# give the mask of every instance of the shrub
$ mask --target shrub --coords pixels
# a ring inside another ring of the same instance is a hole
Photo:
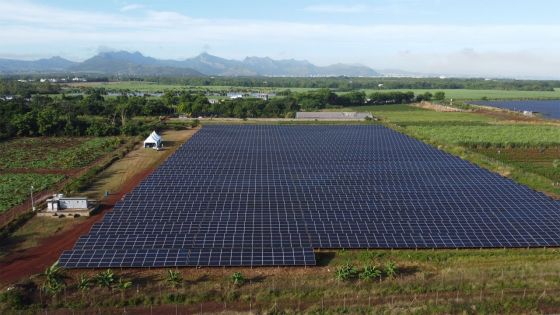
[[[359,277],[363,280],[370,280],[381,277],[382,273],[380,269],[378,267],[374,266],[366,266],[360,274]]]
[[[358,272],[355,267],[352,264],[348,263],[344,265],[336,268],[335,272],[335,276],[338,280],[342,281],[346,281],[350,280],[355,279],[358,274]]]
[[[246,280],[244,276],[239,272],[232,273],[231,280],[234,285],[239,285],[239,286],[245,283]]]
[[[387,262],[384,269],[386,276],[390,278],[394,278],[398,272],[398,269],[395,263],[390,261],[391,262]]]

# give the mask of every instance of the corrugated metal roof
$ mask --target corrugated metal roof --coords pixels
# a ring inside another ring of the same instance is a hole
[[[362,112],[296,112],[296,119],[312,119],[335,120],[362,120],[368,117],[372,117],[372,115],[368,113]]]

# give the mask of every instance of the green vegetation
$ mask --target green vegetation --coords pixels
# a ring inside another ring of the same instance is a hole
[[[541,91],[537,90],[505,90],[497,89],[493,90],[485,89],[414,89],[401,88],[403,89],[392,89],[382,90],[385,92],[404,92],[411,91],[416,95],[421,95],[427,92],[435,93],[439,91],[445,93],[445,97],[448,99],[459,100],[479,100],[483,99],[494,100],[506,100],[508,99],[513,100],[536,99],[560,99],[560,88],[556,88],[552,90]],[[365,89],[363,92],[370,93],[378,91],[377,89]]]
[[[242,273],[240,272],[236,272],[232,274],[231,278],[231,282],[235,285],[240,286],[244,284],[246,280]]]
[[[362,89],[430,89],[434,90],[451,89],[498,90],[550,91],[560,86],[557,81],[511,80],[506,79],[500,80],[469,79],[451,78],[444,79],[434,78],[359,78],[337,77],[320,78],[268,77],[204,77],[182,78],[158,77],[160,78],[145,78],[134,81],[112,82],[107,85],[114,88],[119,87],[133,89],[139,85],[146,85],[150,86],[157,84],[169,89],[175,86],[204,87],[241,87],[264,88],[329,88],[341,91],[348,91]]]
[[[0,168],[6,169],[21,168],[28,168],[66,169],[84,167],[105,154],[113,151],[120,146],[121,141],[118,137],[91,138],[47,137],[45,138],[18,138],[11,140],[0,142],[0,149],[3,153],[0,157]]]
[[[335,277],[337,280],[344,281],[348,281],[354,279],[358,276],[359,272],[358,271],[352,264],[348,263],[346,265],[340,266],[335,269]]]
[[[63,179],[64,175],[46,174],[0,174],[0,213],[12,207],[21,203],[25,200],[29,198],[31,186],[34,186],[34,192],[41,191]]]
[[[472,147],[544,147],[560,145],[560,128],[556,126],[528,125],[521,124],[509,125],[474,125],[476,126],[445,124],[440,124],[436,125],[408,125],[409,129],[417,133],[422,137],[431,139],[440,142]]]
[[[94,309],[104,313],[122,311],[124,306],[130,314],[141,308],[153,308],[154,313],[174,313],[177,306],[178,313],[216,312],[224,310],[263,313],[309,313],[348,313],[353,312],[374,313],[415,311],[423,314],[476,312],[501,313],[556,313],[560,308],[560,298],[556,293],[560,288],[560,263],[557,258],[559,253],[557,249],[500,249],[474,250],[391,250],[323,251],[317,254],[318,261],[326,261],[321,266],[310,268],[243,268],[239,270],[246,280],[245,285],[231,285],[232,281],[225,270],[208,268],[184,268],[177,270],[190,286],[169,287],[161,270],[124,270],[113,273],[112,289],[82,285],[84,274],[70,270],[65,272],[65,289],[51,300],[37,293],[45,280],[44,276],[24,281],[10,289],[0,291],[0,310],[3,314],[34,313],[39,308],[50,313],[62,308],[77,312]],[[352,281],[339,281],[333,275],[334,270],[348,266],[364,266],[357,271],[371,276],[354,277]],[[390,278],[389,265],[394,265],[396,273]],[[124,288],[126,282],[133,283],[134,291],[129,284]],[[379,269],[370,266],[384,266]]]

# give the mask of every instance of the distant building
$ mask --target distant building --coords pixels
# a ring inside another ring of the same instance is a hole
[[[53,198],[47,199],[47,212],[57,212],[65,210],[86,210],[90,208],[90,201],[85,197],[66,197],[62,194],[54,194]]]
[[[267,101],[269,100],[269,94],[263,93],[252,93],[251,96],[257,98]]]
[[[216,104],[220,103],[220,100],[218,99],[208,99],[209,103],[212,104]]]
[[[363,120],[367,118],[374,118],[370,113],[360,112],[296,112],[296,119],[311,120]]]
[[[227,93],[227,97],[231,99],[234,99],[243,98],[243,94],[238,92],[229,92],[231,93]]]

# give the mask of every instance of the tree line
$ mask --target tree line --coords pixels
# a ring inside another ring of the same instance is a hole
[[[297,93],[289,90],[283,91],[280,96],[265,100],[253,98],[226,99],[212,102],[203,94],[184,91],[167,91],[160,97],[138,96],[130,96],[126,93],[113,97],[107,96],[104,89],[86,89],[83,95],[68,95],[62,94],[54,96],[37,93],[36,84],[30,84],[31,88],[21,88],[20,94],[8,99],[0,99],[0,139],[16,136],[91,136],[136,135],[145,133],[158,127],[159,120],[153,117],[175,115],[249,118],[268,117],[295,117],[296,111],[309,111],[320,110],[330,106],[353,106],[409,103],[433,98],[430,93],[415,96],[413,92],[376,92],[369,94],[359,91],[338,94],[327,88]],[[27,97],[30,90],[38,94]]]
[[[555,87],[560,89],[560,82],[551,80],[528,80],[496,79],[490,80],[482,78],[448,78],[444,79],[436,78],[400,78],[378,77],[367,78],[335,77],[313,78],[273,77],[203,77],[183,78],[148,77],[144,78],[129,78],[133,80],[155,82],[166,84],[178,84],[190,86],[224,86],[257,87],[264,88],[268,87],[283,88],[322,88],[335,89],[339,91],[350,91],[364,89],[375,89],[381,91],[387,89],[470,89],[480,90],[484,89],[497,90],[553,91]]]

